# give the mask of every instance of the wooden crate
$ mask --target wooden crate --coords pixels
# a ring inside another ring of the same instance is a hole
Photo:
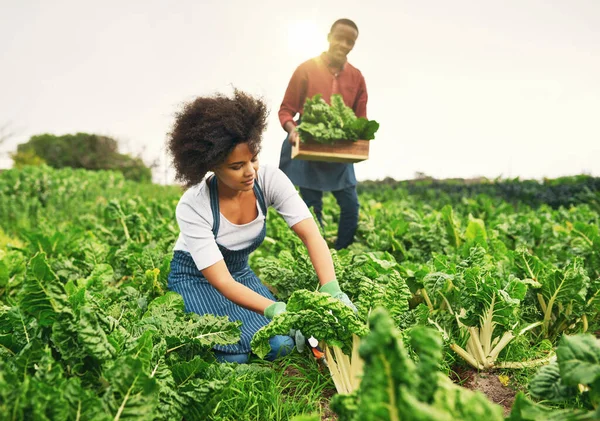
[[[323,144],[310,140],[303,142],[297,142],[292,147],[291,158],[296,159],[327,162],[350,163],[360,162],[369,158],[369,149],[370,141],[364,140],[350,141],[352,140],[339,140],[332,144]]]

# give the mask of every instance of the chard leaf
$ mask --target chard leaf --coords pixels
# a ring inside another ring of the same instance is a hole
[[[156,366],[153,370],[153,378],[156,379],[159,388],[158,395],[159,400],[155,417],[155,421],[166,421],[183,419],[183,415],[188,404],[188,399],[180,394],[173,378],[172,372],[165,362],[164,358],[161,358]]]
[[[545,264],[536,256],[529,253],[525,247],[521,247],[517,249],[515,263],[522,271],[526,277],[535,281],[540,281],[540,279],[544,277],[550,268]]]
[[[375,138],[375,133],[379,127],[379,123],[373,120],[369,120],[363,117],[357,118],[352,108],[345,105],[342,96],[338,94],[333,94],[330,99],[331,106],[323,99],[321,94],[317,94],[312,98],[307,98],[303,107],[302,120],[297,129],[300,135],[302,142],[311,139],[317,142],[327,144],[331,144],[338,140],[371,140]]]
[[[401,392],[417,388],[419,381],[416,365],[410,358],[402,343],[400,335],[385,310],[377,309],[372,314],[369,320],[370,332],[361,343],[359,352],[364,361],[363,376],[358,393],[360,403],[354,419],[367,421],[382,420],[397,420],[401,419],[398,406]]]
[[[261,281],[268,285],[276,291],[276,295],[279,299],[284,301],[288,300],[294,291],[302,289],[314,290],[318,287],[319,282],[309,257],[305,248],[297,250],[294,254],[288,250],[283,250],[275,257],[259,258],[257,261],[257,267]]]
[[[152,309],[159,307],[166,309],[171,309],[180,312],[184,312],[185,308],[183,297],[179,294],[172,291],[169,291],[163,295],[153,300],[148,306],[148,310],[152,311]]]
[[[454,281],[454,276],[446,273],[440,272],[434,272],[426,275],[423,279],[423,285],[433,303],[438,305],[436,307],[443,301],[442,296],[447,294],[450,290],[454,288],[453,279]]]
[[[77,326],[77,335],[79,344],[83,346],[89,356],[93,356],[99,360],[104,361],[112,358],[116,353],[114,348],[108,340],[106,333],[100,326],[98,322],[98,314],[88,306],[84,306],[80,310],[79,318]]]
[[[522,300],[525,298],[528,288],[528,284],[522,280],[512,277],[509,282],[505,288],[507,295],[517,300]]]
[[[152,378],[149,372],[145,371],[141,360],[129,356],[125,356],[112,361],[110,364],[103,372],[104,377],[109,384],[109,388],[104,396],[104,400],[110,409],[111,414],[115,421],[128,419],[135,420],[152,420],[158,403],[158,391],[159,387],[156,379]]]
[[[542,282],[542,293],[547,300],[549,306],[556,302],[567,303],[573,301],[584,303],[587,290],[587,286],[589,282],[589,278],[586,273],[580,260],[576,259],[572,264],[564,270],[553,270]]]
[[[35,337],[36,331],[39,329],[37,320],[24,314],[19,307],[5,307],[0,307],[0,355],[8,354],[13,355],[19,352],[31,339]]]
[[[505,421],[592,421],[599,418],[590,412],[574,409],[558,410],[535,404],[525,397],[524,392],[519,392],[516,396],[510,415]]]
[[[470,215],[468,225],[465,233],[465,237],[468,243],[472,246],[476,244],[480,246],[485,249],[487,249],[487,234],[484,221],[480,219],[474,218]]]
[[[418,326],[410,330],[410,345],[419,357],[419,363],[417,366],[417,374],[419,378],[419,387],[417,392],[421,401],[427,402],[431,402],[438,386],[437,381],[437,376],[439,373],[439,366],[443,358],[443,342],[441,336],[432,330],[422,326]]]
[[[220,380],[195,379],[184,385],[178,388],[178,393],[182,395],[187,401],[184,411],[184,419],[192,421],[202,421],[208,419],[214,408],[225,391],[225,386],[229,385],[228,381]]]
[[[215,345],[225,345],[235,343],[239,340],[240,333],[239,328],[241,322],[230,322],[228,317],[215,316],[211,314],[199,315],[195,313],[184,313],[170,306],[178,300],[171,301],[167,299],[163,304],[159,302],[149,308],[142,318],[132,328],[132,334],[139,335],[148,328],[164,339],[170,349],[176,348],[186,344],[197,344],[203,347],[209,348]]]
[[[358,309],[360,318],[366,321],[369,314],[373,309],[380,306],[386,308],[395,320],[399,320],[409,309],[408,302],[412,295],[405,281],[398,271],[399,267],[393,256],[386,252],[369,252],[358,255],[341,253],[334,254],[334,261],[341,289],[347,294]]]
[[[113,419],[110,415],[99,396],[92,390],[83,387],[79,378],[75,377],[71,377],[59,388],[63,390],[65,398],[69,403],[70,409],[70,416],[66,419],[81,420],[88,420],[109,421]],[[55,389],[58,386],[54,384]]]
[[[350,355],[352,347],[352,334],[363,336],[366,332],[366,327],[356,316],[352,310],[340,301],[327,294],[302,290],[293,293],[287,304],[287,311],[274,317],[272,321],[257,332],[252,339],[251,346],[254,353],[262,358],[270,351],[269,339],[276,335],[288,335],[291,329],[298,329],[307,337],[313,336],[319,340],[333,346],[339,346],[346,355]]]
[[[127,352],[127,354],[141,361],[143,365],[143,369],[146,371],[151,371],[154,357],[153,352],[153,335],[151,331],[146,331],[140,337],[136,339],[131,348]]]
[[[460,237],[458,225],[455,219],[453,210],[451,205],[447,205],[442,208],[441,213],[443,215],[444,221],[446,225],[446,230],[449,242],[454,248],[458,249],[461,245],[462,241]]]
[[[369,120],[364,117],[360,117],[355,121],[358,122],[354,124],[359,126],[355,129],[358,134],[355,136],[359,139],[364,140],[371,140],[375,139],[375,133],[379,130],[380,125],[377,121],[373,120]]]
[[[66,293],[63,285],[49,266],[44,253],[38,253],[33,257],[29,263],[25,281],[19,296],[19,306],[23,312],[36,318],[40,326],[51,326],[62,311],[70,311]]]
[[[564,335],[556,351],[559,365],[561,377],[565,385],[574,386],[580,384],[589,385],[600,379],[600,341],[592,335],[587,335],[581,334],[572,336]]]
[[[154,377],[159,385],[159,405],[155,420],[168,421],[176,419],[197,420],[204,420],[209,419],[210,415],[230,381],[228,380],[213,379],[211,374],[206,371],[211,366],[196,355],[192,360],[176,362],[169,368],[162,358],[154,370]]]
[[[190,361],[182,361],[171,366],[171,368],[173,379],[178,387],[184,385],[192,379],[202,377],[211,365],[198,356],[196,356]]]
[[[94,268],[91,274],[83,281],[83,285],[87,288],[101,288],[112,283],[114,276],[114,271],[112,267],[108,264],[97,264]]]
[[[335,398],[333,406],[337,412],[345,415],[344,420],[362,421],[427,420],[457,420],[476,421],[484,418],[489,421],[502,421],[502,408],[488,401],[481,392],[473,392],[453,384],[438,368],[443,356],[441,339],[438,333],[431,329],[423,327],[412,329],[408,332],[419,362],[415,363],[404,346],[399,333],[392,321],[383,309],[377,309],[372,313],[369,322],[372,331],[362,340],[359,351],[364,361],[364,375],[355,399]]]
[[[560,375],[560,370],[558,362],[555,361],[541,368],[529,382],[529,390],[532,396],[538,400],[563,401],[576,396],[577,392],[577,388],[573,386],[568,386],[564,384]]]

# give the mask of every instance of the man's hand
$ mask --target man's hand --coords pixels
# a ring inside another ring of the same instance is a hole
[[[300,141],[299,136],[299,134],[295,128],[295,126],[290,133],[288,135],[288,140],[291,145],[294,146]]]
[[[319,288],[319,292],[326,293],[339,300],[344,304],[352,309],[355,313],[359,313],[356,307],[345,293],[341,291],[338,281],[334,279],[334,280],[327,283]]]
[[[287,123],[286,121],[284,128],[288,134],[288,139],[289,143],[293,146],[297,144],[296,143],[300,141],[299,134],[296,129],[296,125],[292,121],[288,121]]]

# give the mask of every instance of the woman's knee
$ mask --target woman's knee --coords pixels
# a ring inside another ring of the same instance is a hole
[[[292,352],[294,348],[295,344],[294,340],[289,336],[278,335],[270,338],[269,342],[271,347],[271,351],[267,354],[266,359],[271,361],[279,357],[285,356]]]

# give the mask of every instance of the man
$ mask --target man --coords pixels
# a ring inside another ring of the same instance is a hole
[[[338,19],[332,26],[328,35],[329,49],[319,56],[302,63],[295,71],[289,83],[279,111],[280,123],[288,135],[282,146],[279,167],[300,190],[301,195],[308,206],[313,208],[318,220],[322,225],[322,197],[324,191],[331,191],[340,207],[340,217],[337,240],[335,246],[337,250],[348,247],[353,241],[357,226],[359,205],[356,189],[356,179],[353,164],[291,160],[291,145],[300,140],[296,127],[300,122],[305,99],[321,93],[323,98],[329,104],[331,95],[342,94],[345,104],[353,109],[357,117],[366,117],[366,106],[368,97],[364,78],[359,70],[347,62],[347,56],[353,48],[358,36],[357,24],[348,19]],[[300,114],[299,121],[294,121],[295,114]]]

